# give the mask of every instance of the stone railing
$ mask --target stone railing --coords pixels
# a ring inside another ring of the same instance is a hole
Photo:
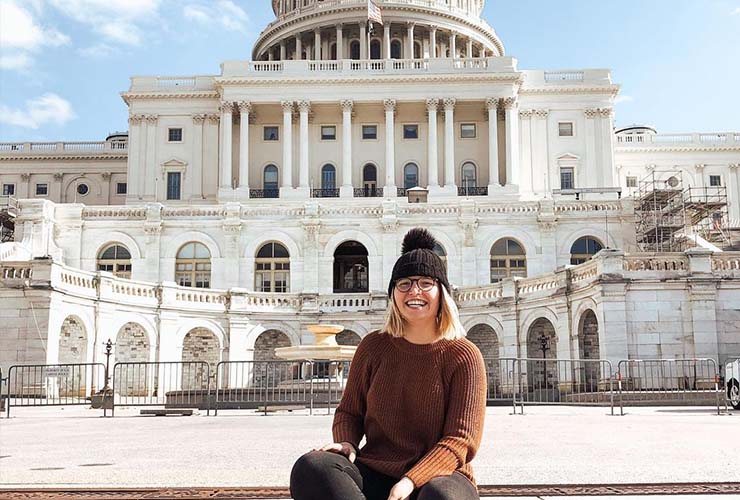
[[[517,281],[517,287],[519,295],[525,295],[545,291],[557,290],[565,286],[567,277],[564,272],[554,272],[533,278],[529,278]]]
[[[319,295],[317,300],[319,312],[344,312],[367,311],[383,311],[387,307],[388,297],[384,294],[374,294],[367,293],[363,294],[341,294]]]
[[[740,147],[740,134],[736,133],[724,133],[702,133],[680,134],[620,134],[616,135],[616,141],[617,145],[622,147],[643,146],[657,147],[690,145],[695,146],[735,146]]]
[[[585,263],[570,268],[570,276],[571,282],[576,283],[597,277],[599,273],[599,262],[596,260],[592,260]]]
[[[539,70],[526,70],[522,72],[524,75],[524,85],[523,89],[530,87],[563,86],[581,86],[586,84],[597,85],[611,85],[611,71],[604,69],[587,69],[585,70],[551,70],[547,71]]]
[[[662,254],[659,256],[653,256],[649,254],[643,255],[628,255],[624,257],[623,266],[623,270],[633,272],[637,271],[666,272],[688,272],[689,268],[689,259],[684,253],[674,253],[672,254]]]
[[[456,303],[460,306],[464,306],[487,305],[491,302],[499,299],[503,297],[503,290],[501,284],[493,284],[488,286],[473,288],[466,288],[457,290],[455,297]]]
[[[0,155],[5,154],[20,154],[27,155],[55,153],[68,154],[95,153],[106,153],[119,154],[127,151],[128,147],[127,141],[99,141],[95,142],[61,142],[25,143],[0,143]]]
[[[10,281],[15,280],[27,280],[33,278],[33,264],[29,262],[23,262],[21,263],[4,263],[0,264],[0,275],[1,279]]]
[[[142,207],[108,206],[110,207],[84,207],[82,214],[84,219],[122,219],[126,220],[139,219],[145,219],[147,215],[147,209]]]
[[[740,271],[740,252],[729,252],[727,253],[721,253],[712,255],[712,272]]]

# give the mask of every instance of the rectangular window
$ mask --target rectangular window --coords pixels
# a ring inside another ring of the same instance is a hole
[[[637,177],[633,176],[627,176],[626,179],[626,186],[629,188],[633,188],[637,187]]]
[[[336,126],[330,125],[328,126],[321,126],[321,140],[336,140]]]
[[[13,196],[15,193],[15,185],[13,184],[3,184],[3,188],[2,192],[3,196]]]
[[[167,200],[180,200],[181,196],[181,173],[177,172],[167,172]]]
[[[561,189],[574,189],[574,169],[570,167],[565,167],[560,169],[560,185]]]
[[[722,186],[722,182],[721,177],[720,175],[711,175],[709,176],[710,186],[713,187],[720,187]]]
[[[362,140],[377,140],[377,125],[362,125]]]
[[[466,139],[472,139],[476,138],[476,124],[461,124],[461,138]]]
[[[168,141],[171,142],[182,142],[183,133],[183,129],[181,128],[169,128],[168,131]]]
[[[419,128],[417,124],[408,124],[403,126],[403,139],[418,139],[418,128]]]
[[[559,125],[559,137],[574,137],[574,126],[573,122],[559,122],[558,127]]]
[[[116,194],[120,195],[124,195],[127,194],[127,183],[122,183],[120,182],[116,184]]]
[[[48,184],[44,183],[40,184],[36,184],[36,195],[39,196],[46,196],[48,193]]]
[[[265,126],[263,129],[263,141],[279,141],[279,126]]]

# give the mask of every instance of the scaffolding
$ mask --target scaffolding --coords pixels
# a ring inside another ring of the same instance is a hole
[[[15,198],[8,196],[0,196],[0,243],[13,241],[14,237],[15,221],[18,211],[18,204]]]
[[[667,170],[654,170],[640,182],[635,204],[637,243],[642,252],[679,252],[691,247],[699,245],[700,238],[720,248],[728,248],[732,246],[729,224],[727,196],[726,188],[721,186],[689,187],[684,183],[682,171]]]

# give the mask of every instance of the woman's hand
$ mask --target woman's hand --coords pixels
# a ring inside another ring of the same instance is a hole
[[[404,500],[408,499],[412,492],[414,491],[415,487],[414,483],[408,478],[404,476],[395,484],[391,490],[389,495],[388,500]]]
[[[311,451],[326,451],[341,454],[347,457],[350,462],[354,463],[356,456],[356,451],[354,446],[350,443],[346,442],[340,443],[334,443],[328,444],[320,448],[315,448]]]

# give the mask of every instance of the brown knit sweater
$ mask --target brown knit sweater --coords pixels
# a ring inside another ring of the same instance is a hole
[[[442,340],[426,345],[413,344],[402,338],[395,338],[386,333],[374,332],[365,337],[360,344],[353,359],[347,384],[333,421],[333,437],[335,442],[350,442],[358,449],[362,437],[366,435],[366,444],[359,450],[357,460],[375,471],[394,477],[406,476],[419,488],[434,477],[448,475],[458,471],[475,483],[470,463],[478,449],[482,435],[487,391],[485,367],[481,353],[468,339]]]

